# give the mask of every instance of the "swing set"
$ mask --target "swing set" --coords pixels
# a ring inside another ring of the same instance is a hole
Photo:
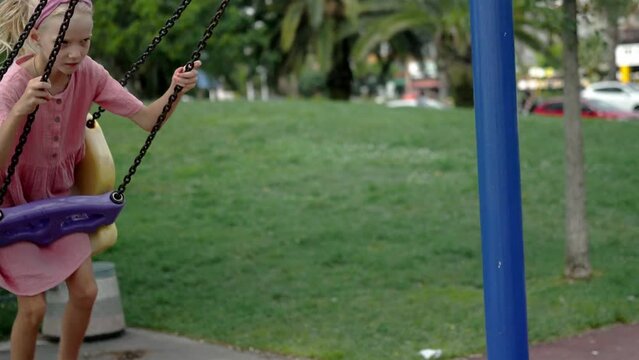
[[[470,4],[475,97],[476,128],[482,243],[487,356],[491,360],[529,359],[528,342],[521,199],[517,121],[514,37],[512,0],[469,0]],[[63,235],[75,232],[94,232],[99,228],[112,224],[124,205],[124,192],[181,90],[178,85],[122,183],[116,191],[45,200],[0,210],[0,246],[22,241],[32,241],[39,244],[47,244]],[[168,32],[190,1],[183,0],[181,5],[121,82],[123,86]],[[35,112],[28,117],[3,185],[0,189],[0,205],[6,193],[35,116]],[[222,1],[185,69],[191,70],[198,59],[230,0]],[[78,0],[71,1],[42,79],[47,80]],[[27,37],[47,0],[41,0],[10,56],[0,70],[1,79]],[[87,121],[87,169],[95,168],[96,162],[91,156],[91,131],[100,129],[94,122],[104,110],[100,110]],[[88,188],[96,175],[87,170]],[[99,131],[95,137],[105,141]],[[81,175],[77,181],[82,186],[83,180]]]
[[[102,132],[97,121],[105,110],[101,107],[94,113],[87,116],[85,143],[85,157],[76,169],[76,190],[81,194],[36,201],[12,207],[0,209],[0,246],[5,246],[22,241],[29,241],[40,246],[45,246],[66,235],[74,233],[89,233],[94,254],[101,252],[114,244],[117,234],[114,222],[125,205],[124,193],[161,127],[183,88],[177,84],[146,140],[117,190],[113,191],[115,176],[113,161]],[[178,7],[145,50],[119,82],[123,87],[160,43],[179,19],[192,0],[183,0]],[[38,107],[27,118],[21,135],[17,144],[0,191],[0,204],[2,203],[10,185],[36,116]],[[219,7],[207,26],[190,59],[184,67],[187,72],[194,68],[194,64],[200,57],[231,0],[221,0]],[[77,4],[80,0],[70,0],[43,75],[41,81],[48,81]],[[0,81],[15,59],[46,5],[48,0],[40,0],[14,47],[0,69]]]

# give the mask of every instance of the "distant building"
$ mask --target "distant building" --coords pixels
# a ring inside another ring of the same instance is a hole
[[[619,33],[619,44],[615,51],[615,55],[616,65],[621,69],[620,74],[623,81],[630,81],[638,77],[632,75],[639,73],[639,14],[632,14],[623,20]]]

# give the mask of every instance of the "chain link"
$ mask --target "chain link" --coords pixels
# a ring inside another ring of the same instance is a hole
[[[28,21],[23,31],[7,56],[7,57],[0,68],[0,80],[2,80],[4,76],[22,48],[31,31],[35,26],[35,24],[40,16],[42,11],[49,0],[40,0],[40,1],[34,10],[34,12]],[[15,171],[15,169],[11,171],[11,175],[7,175],[4,180],[2,187],[0,189],[0,205],[3,201],[11,181],[10,178]],[[0,221],[3,219],[4,215],[0,209]]]
[[[169,32],[169,31],[175,24],[192,0],[183,0],[171,17],[166,22],[164,26],[159,30],[158,35],[154,37],[152,41],[143,53],[134,63],[130,69],[126,72],[124,77],[119,82],[122,86],[126,86],[128,80],[132,77],[134,73],[138,71],[140,66],[146,61],[148,57],[155,49]],[[95,125],[95,121],[101,117],[105,110],[104,108],[99,107],[97,111],[92,114],[92,118],[87,121],[86,126],[93,129]]]
[[[5,60],[0,68],[0,80],[2,80],[8,69],[15,59],[22,48],[29,35],[31,30],[35,27],[35,24],[41,13],[43,9],[47,4],[48,0],[40,0],[39,4],[38,4],[34,10],[34,12],[28,21],[23,31],[14,45],[12,49]]]
[[[137,170],[157,134],[177,99],[183,87],[176,85],[173,92],[170,96],[168,101],[146,140],[137,157],[135,158],[134,163],[129,169],[128,174],[124,176],[122,183],[118,186],[117,195],[118,198],[123,198],[126,188],[131,181],[133,176]],[[218,26],[219,22],[231,0],[222,0],[215,14],[211,20],[198,44],[196,49],[192,54],[190,61],[185,66],[185,72],[193,70],[195,62],[201,58],[201,54],[205,49],[208,41],[212,35],[215,28]]]
[[[34,111],[28,115],[27,119],[17,145],[5,178],[2,187],[0,190],[0,204],[2,203],[10,185],[11,181],[19,162],[20,157],[23,152],[25,146],[39,107],[37,107]],[[71,0],[69,6],[64,15],[63,21],[60,27],[58,35],[55,41],[53,49],[49,57],[48,61],[41,79],[42,82],[47,82],[51,74],[54,63],[60,50],[76,6],[79,0]]]

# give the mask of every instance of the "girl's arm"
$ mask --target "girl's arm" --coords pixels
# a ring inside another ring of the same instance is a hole
[[[0,169],[6,169],[9,164],[10,158],[16,145],[15,138],[16,140],[16,135],[24,123],[25,117],[16,117],[12,110],[2,122],[0,126]]]
[[[49,101],[52,97],[49,92],[51,85],[47,82],[41,82],[39,77],[30,80],[22,96],[13,106],[7,115],[5,119],[0,119],[0,169],[6,169],[8,166],[16,145],[15,139],[17,133],[21,133],[28,115],[35,110],[36,107]]]
[[[173,93],[173,89],[177,85],[183,86],[183,90],[180,92],[176,101],[173,105],[167,117],[170,117],[180,101],[183,94],[194,88],[197,82],[198,69],[202,66],[200,61],[195,61],[193,71],[185,72],[183,67],[176,69],[173,75],[171,84],[168,90],[159,98],[149,105],[144,107],[129,118],[147,131],[151,131],[155,125],[159,116],[160,116],[164,107],[168,102],[170,97]]]

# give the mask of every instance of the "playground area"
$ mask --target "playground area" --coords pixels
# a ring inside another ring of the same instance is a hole
[[[390,109],[374,105],[295,101],[255,103],[241,102],[220,103],[192,102],[183,107],[169,123],[132,188],[125,214],[119,220],[119,243],[96,259],[115,262],[127,325],[250,349],[305,358],[383,359],[418,358],[420,349],[442,349],[447,360],[484,352],[484,329],[479,226],[473,137],[473,113],[469,110]],[[532,117],[521,120],[522,177],[527,259],[528,320],[531,344],[546,343],[617,323],[638,323],[637,302],[639,287],[631,272],[639,254],[635,245],[639,195],[635,190],[639,127],[634,123],[585,122],[585,135],[590,147],[589,209],[593,215],[593,264],[598,273],[590,281],[569,283],[562,278],[563,261],[562,220],[561,121]],[[120,139],[111,146],[120,173],[125,171],[132,146],[145,134],[128,131],[129,124],[107,114],[102,122],[106,137]],[[6,335],[12,319],[5,307],[0,312],[2,329]]]
[[[29,359],[38,331],[46,335],[54,312],[64,332],[60,357],[76,358],[91,314],[102,314],[101,302],[125,311],[128,328],[121,337],[86,342],[81,356],[86,359],[195,359],[234,360],[289,359],[355,360],[423,358],[513,360],[627,359],[637,355],[639,288],[633,270],[639,256],[635,241],[639,235],[638,142],[639,122],[583,122],[567,115],[565,136],[561,121],[525,114],[518,116],[512,8],[497,1],[470,1],[472,61],[464,71],[472,70],[472,87],[466,82],[461,107],[388,107],[362,96],[357,102],[269,98],[268,68],[245,69],[248,99],[217,102],[190,97],[172,114],[184,91],[194,89],[207,45],[231,0],[222,0],[186,65],[175,68],[168,90],[148,106],[123,87],[131,73],[119,82],[86,56],[92,38],[93,4],[82,0],[78,22],[72,15],[80,0],[72,0],[60,15],[60,29],[48,58],[43,52],[12,62],[18,48],[12,50],[3,66],[11,65],[9,80],[16,71],[41,76],[40,81],[24,79],[32,108],[14,105],[5,121],[12,127],[25,124],[22,135],[15,134],[16,147],[6,146],[13,134],[2,132],[7,169],[1,190],[2,287],[19,296],[19,312],[13,302],[0,302],[0,337],[12,339],[13,353]],[[36,114],[65,110],[63,96],[87,67],[99,72],[107,93],[126,105],[103,102],[147,132],[136,132],[101,108],[91,118],[84,115],[101,94],[83,91],[82,111],[52,116],[52,129],[37,126]],[[326,83],[330,99],[349,100],[352,84],[339,88],[350,59],[339,42]],[[68,137],[78,146],[64,145],[65,153],[42,154],[27,141],[32,126],[58,146],[57,126],[73,124]],[[28,39],[48,45],[37,29],[61,5],[41,0],[17,43]],[[136,71],[172,27],[190,1],[184,1],[130,71]],[[299,3],[287,15],[298,20],[282,27],[283,48],[300,41],[293,36],[306,4]],[[38,340],[37,359],[54,359],[57,345]],[[116,264],[121,292],[117,285],[114,266],[102,271],[111,284],[105,292],[95,264]],[[20,181],[24,168],[33,169],[32,179],[48,179],[45,185]],[[578,101],[579,70],[565,86]],[[252,77],[259,73],[263,97],[258,103]],[[249,7],[230,13],[235,20],[257,9]],[[9,344],[0,344],[0,360],[9,356]],[[43,274],[56,275],[39,283],[28,281]],[[67,292],[50,287],[66,279]],[[112,180],[114,174],[126,174],[118,187]],[[70,255],[68,262],[54,261],[61,254]],[[25,151],[28,165],[18,162]],[[255,50],[244,45],[244,56]]]

